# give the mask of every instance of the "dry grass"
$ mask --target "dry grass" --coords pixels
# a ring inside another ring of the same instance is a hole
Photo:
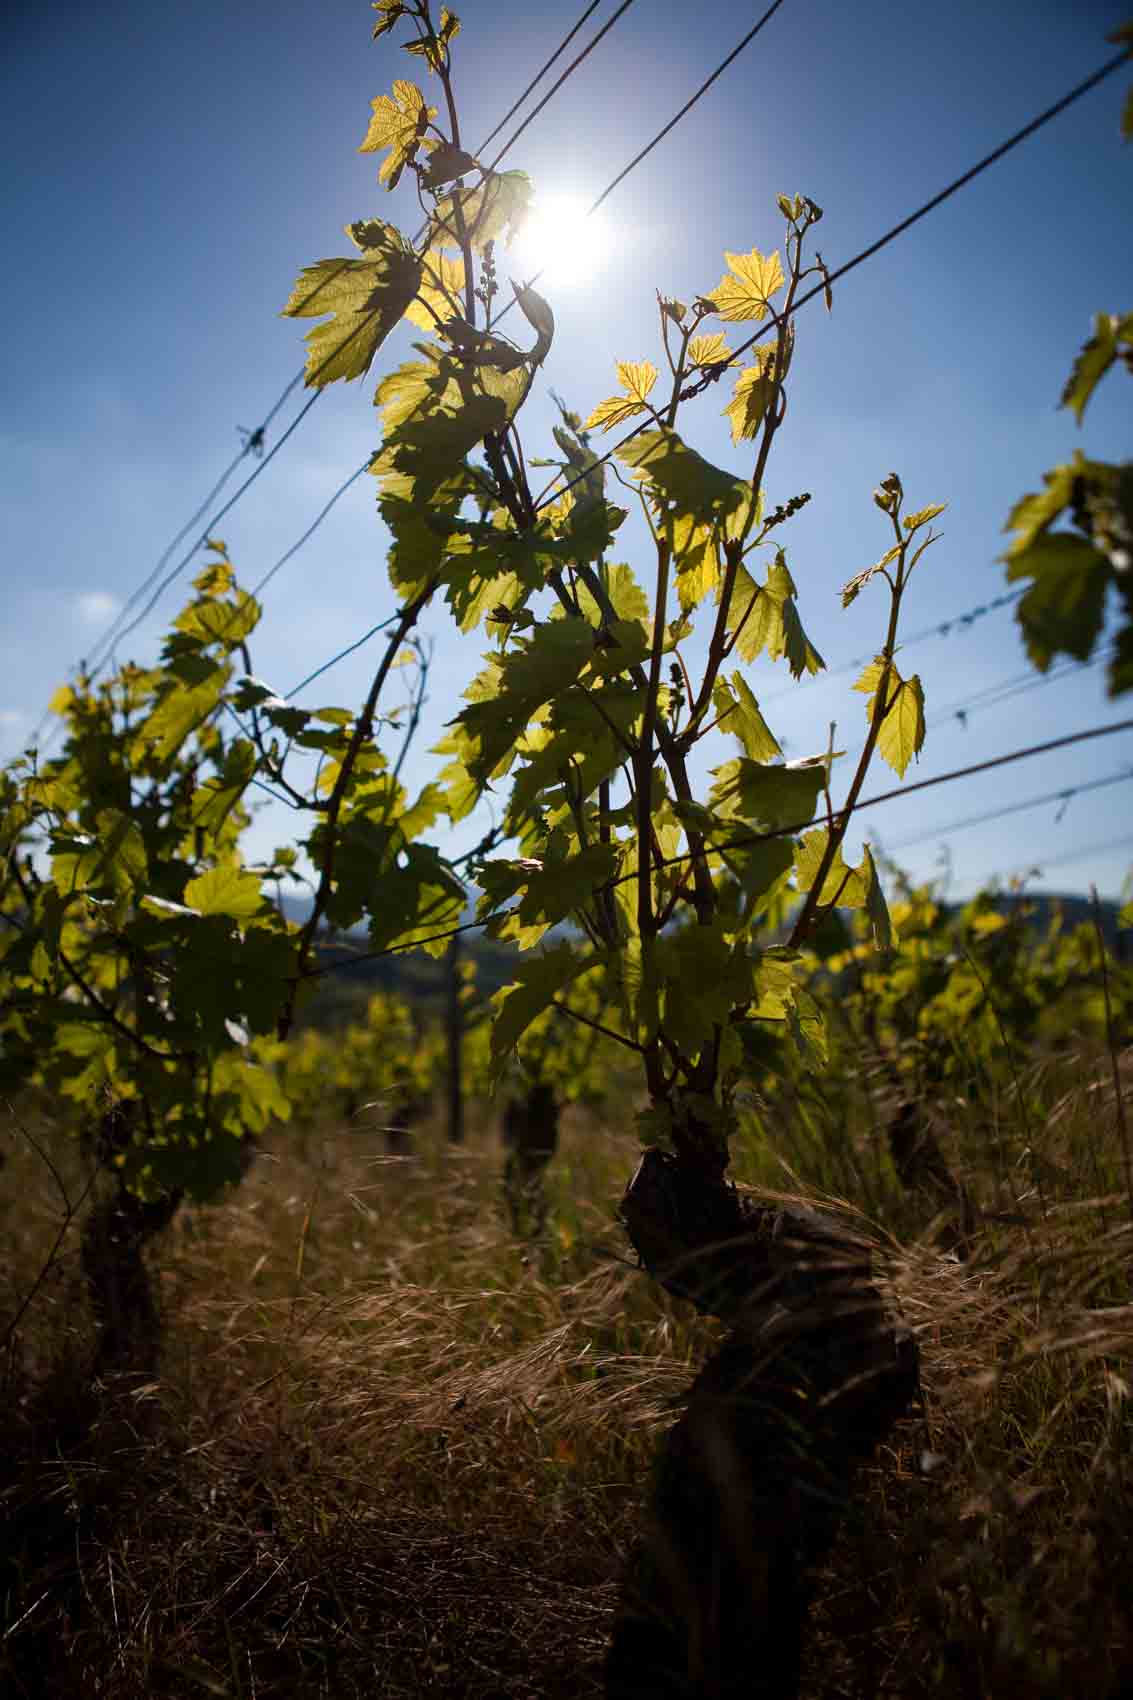
[[[329,1127],[305,1138],[283,1130],[222,1210],[185,1210],[158,1252],[168,1342],[159,1381],[83,1391],[91,1344],[72,1232],[7,1351],[0,1487],[6,1553],[0,1691],[15,1696],[354,1696],[581,1697],[600,1694],[600,1662],[656,1439],[713,1335],[625,1265],[611,1207],[635,1160],[633,1139],[567,1117],[548,1246],[530,1254],[506,1232],[498,1198],[499,1148],[483,1126],[454,1154],[429,1130],[412,1161],[376,1159],[377,1133]],[[819,1583],[807,1700],[919,1696],[1120,1697],[1133,1690],[1133,1588],[1129,1588],[1133,1471],[1128,1386],[1133,1310],[1111,1302],[1129,1294],[1130,1234],[1100,1070],[1039,1083],[1063,1175],[1033,1225],[988,1224],[966,1265],[938,1255],[930,1239],[887,1240],[907,1219],[882,1207],[892,1185],[870,1153],[868,1125],[852,1133],[884,1186],[864,1193],[851,1168],[838,1178],[847,1205],[870,1212],[906,1315],[921,1337],[926,1408],[866,1474],[859,1509]],[[59,1223],[59,1193],[40,1159],[13,1126],[0,1179],[1,1316],[26,1292]],[[82,1177],[45,1122],[22,1118],[74,1194]],[[818,1120],[809,1157],[782,1152],[816,1191],[825,1183]],[[767,1172],[766,1151],[742,1153],[740,1175]],[[956,1149],[981,1181],[967,1131],[956,1130]]]

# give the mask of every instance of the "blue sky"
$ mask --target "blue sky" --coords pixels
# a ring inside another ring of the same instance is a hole
[[[3,99],[6,367],[0,467],[8,544],[0,668],[0,759],[17,753],[60,679],[92,646],[238,448],[237,426],[256,426],[302,361],[302,326],[278,315],[301,266],[348,249],[343,224],[375,213],[417,229],[411,194],[378,190],[376,157],[357,153],[373,97],[416,68],[388,39],[372,46],[365,0],[106,4],[18,5],[8,27]],[[911,590],[904,630],[917,634],[1003,594],[1002,524],[1013,501],[1077,446],[1104,459],[1128,456],[1129,379],[1113,374],[1078,429],[1056,401],[1095,310],[1129,310],[1133,149],[1121,146],[1117,120],[1132,70],[1118,74],[839,286],[830,318],[818,303],[800,313],[788,417],[766,486],[773,503],[808,489],[814,498],[784,536],[806,626],[834,676],[804,688],[761,661],[749,679],[792,757],[825,748],[831,719],[851,752],[864,732],[864,706],[842,664],[874,653],[884,626],[880,593],[841,611],[838,587],[888,546],[870,491],[889,470],[901,473],[910,507],[947,500],[942,540],[926,557]],[[804,191],[827,209],[817,240],[832,268],[848,258],[1103,62],[1123,4],[786,1],[766,30],[606,205],[613,249],[574,287],[548,288],[559,331],[522,426],[528,453],[546,452],[552,386],[583,413],[614,390],[614,359],[659,359],[653,290],[689,296],[718,282],[724,251],[781,245],[775,193]],[[953,892],[1049,863],[1042,887],[1116,894],[1133,854],[1131,790],[1123,783],[950,835],[939,828],[982,812],[1133,769],[1133,737],[1125,733],[918,795],[861,817],[850,840],[893,845],[914,877],[932,874],[948,844]],[[763,6],[638,0],[507,157],[544,192],[595,197],[753,23]],[[930,735],[913,779],[1129,714],[1105,698],[1100,668],[1075,670],[959,719],[945,711],[1028,671],[1010,609],[908,646],[903,665],[924,680]],[[253,652],[257,672],[284,691],[393,609],[371,480],[360,479],[271,586]],[[370,381],[329,391],[220,530],[245,583],[259,580],[378,441]],[[488,132],[583,7],[467,3],[455,66],[466,142]],[[439,608],[424,627],[437,643],[425,727],[405,774],[422,784],[437,764],[428,754],[484,644],[454,635]],[[684,432],[710,459],[744,470],[720,413],[726,396],[712,391],[684,416]],[[309,701],[357,703],[378,652],[362,650],[321,681]],[[123,652],[146,662],[179,602],[175,586]],[[253,849],[286,839],[288,818],[270,807],[254,828]],[[386,344],[378,366],[405,358],[409,329]],[[445,846],[466,849],[486,820],[479,815]],[[297,391],[268,436],[269,447],[305,398]],[[581,34],[584,42],[615,9],[607,0]]]

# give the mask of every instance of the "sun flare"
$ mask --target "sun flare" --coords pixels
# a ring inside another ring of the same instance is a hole
[[[515,276],[526,283],[540,274],[540,288],[576,289],[595,281],[608,260],[612,249],[612,230],[603,212],[588,213],[589,202],[583,196],[562,192],[537,197],[509,252],[509,265]]]

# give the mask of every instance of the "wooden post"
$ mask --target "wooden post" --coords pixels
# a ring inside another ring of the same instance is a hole
[[[461,982],[460,978],[461,938],[457,934],[451,940],[446,957],[446,1018],[448,1083],[448,1137],[450,1143],[460,1144],[464,1136],[464,1109],[462,1061],[463,1015],[460,998]]]

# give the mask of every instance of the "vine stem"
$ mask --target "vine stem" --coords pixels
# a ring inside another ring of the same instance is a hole
[[[890,515],[901,551],[897,559],[895,580],[891,582],[891,603],[887,633],[882,653],[883,665],[874,700],[873,715],[855,774],[845,800],[835,818],[835,823],[827,827],[827,842],[811,885],[791,933],[788,948],[798,948],[808,936],[821,900],[822,889],[843,842],[856,804],[866,780],[884,720],[896,698],[889,697],[901,602],[907,579],[905,571],[905,552],[912,537],[906,539],[900,531],[899,500]]]
[[[653,845],[652,792],[652,761],[671,562],[671,544],[668,538],[658,540],[654,617],[647,691],[638,746],[632,763],[635,781],[636,825],[638,867],[637,919],[642,955],[643,979],[647,982],[653,976],[657,927],[652,898]],[[643,1052],[647,1082],[651,1095],[656,1098],[663,1095],[663,1071],[658,1047],[655,1040]]]
[[[402,611],[370,687],[362,712],[358,717],[326,807],[326,848],[311,913],[300,934],[295,968],[287,1001],[280,1015],[277,1029],[280,1040],[287,1037],[293,1024],[298,986],[306,974],[316,932],[325,912],[334,882],[336,834],[342,808],[363,743],[372,736],[374,715],[381,692],[401,646],[435,591],[439,581],[435,576]]]
[[[573,1020],[591,1029],[597,1034],[602,1035],[637,1054],[643,1054],[643,1047],[637,1042],[607,1027],[556,998],[552,998],[551,1002],[554,1007]]]

